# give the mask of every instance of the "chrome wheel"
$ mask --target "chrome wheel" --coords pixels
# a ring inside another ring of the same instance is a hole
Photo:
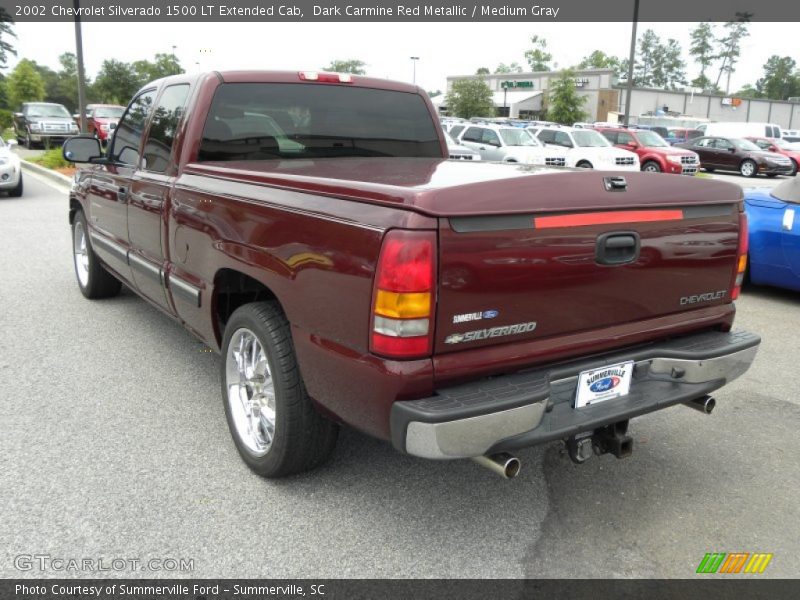
[[[82,288],[87,287],[89,280],[89,257],[87,247],[86,234],[82,223],[77,219],[74,224],[73,243],[73,252],[76,275]]]
[[[254,333],[246,328],[239,328],[231,335],[226,354],[226,365],[225,369],[227,396],[231,418],[237,435],[250,454],[257,457],[266,455],[270,449],[274,438],[276,421],[275,388],[264,348]]]
[[[751,177],[755,174],[756,166],[753,162],[748,160],[748,161],[743,162],[740,168],[740,174],[746,177]]]

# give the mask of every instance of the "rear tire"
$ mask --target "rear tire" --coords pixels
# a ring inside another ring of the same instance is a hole
[[[793,168],[791,173],[788,175],[793,177],[797,175],[798,169],[798,162],[793,159],[791,159],[792,165]]]
[[[644,172],[661,173],[662,169],[658,163],[654,161],[647,161],[642,165],[641,170]]]
[[[756,177],[758,171],[758,167],[756,163],[752,160],[746,158],[740,165],[739,171],[742,176],[750,178]]]
[[[704,170],[708,173],[713,173],[715,170],[715,168],[709,167],[703,167]]]
[[[579,168],[593,169],[593,165],[589,161],[583,160],[576,164],[576,167]]]
[[[74,216],[72,228],[73,250],[73,260],[77,281],[82,294],[89,299],[97,299],[111,297],[117,295],[121,288],[121,283],[103,267],[93,250],[83,211],[78,210]]]
[[[248,303],[234,311],[226,326],[222,345],[221,386],[226,415],[232,437],[241,457],[251,470],[264,478],[277,478],[310,470],[329,460],[337,440],[339,426],[318,413],[306,391],[295,355],[289,323],[277,301]]]

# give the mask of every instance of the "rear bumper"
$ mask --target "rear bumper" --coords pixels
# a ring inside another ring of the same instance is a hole
[[[493,378],[441,390],[434,396],[420,400],[395,402],[391,411],[391,441],[398,450],[421,457],[436,459],[463,458],[517,449],[567,437],[703,396],[729,383],[747,371],[755,357],[761,339],[756,334],[740,332],[707,332],[546,368]],[[579,409],[574,408],[578,376],[582,371],[633,360],[635,364],[629,395]]]

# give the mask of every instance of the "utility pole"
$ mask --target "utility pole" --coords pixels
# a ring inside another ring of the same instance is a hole
[[[411,56],[410,59],[412,60],[413,68],[413,77],[412,81],[415,85],[416,81],[416,63],[419,59],[419,57],[417,56]]]
[[[628,73],[628,79],[626,89],[626,99],[625,106],[624,123],[626,127],[630,125],[630,115],[631,99],[633,87],[633,74],[635,57],[639,4],[639,0],[634,0],[634,8],[629,58]]]
[[[74,0],[75,16],[74,23],[75,29],[76,51],[78,87],[79,121],[79,129],[81,133],[86,133],[86,117],[85,112],[86,108],[85,87],[86,86],[83,56],[81,23],[80,21],[79,0]]]

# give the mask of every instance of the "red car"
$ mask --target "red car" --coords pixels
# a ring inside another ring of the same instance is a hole
[[[800,151],[791,149],[791,144],[784,140],[779,138],[753,137],[748,137],[747,139],[766,151],[776,153],[785,156],[791,160],[793,165],[793,169],[790,175],[795,176],[798,171],[798,165],[800,165]]]
[[[125,111],[125,107],[116,105],[111,105],[97,104],[92,106],[87,119],[87,132],[97,137],[103,144],[107,141]]]
[[[699,158],[697,153],[688,150],[674,148],[659,135],[653,131],[618,128],[604,128],[600,127],[596,129],[617,147],[636,153],[640,159],[641,171],[690,175],[695,175],[699,166]]]

